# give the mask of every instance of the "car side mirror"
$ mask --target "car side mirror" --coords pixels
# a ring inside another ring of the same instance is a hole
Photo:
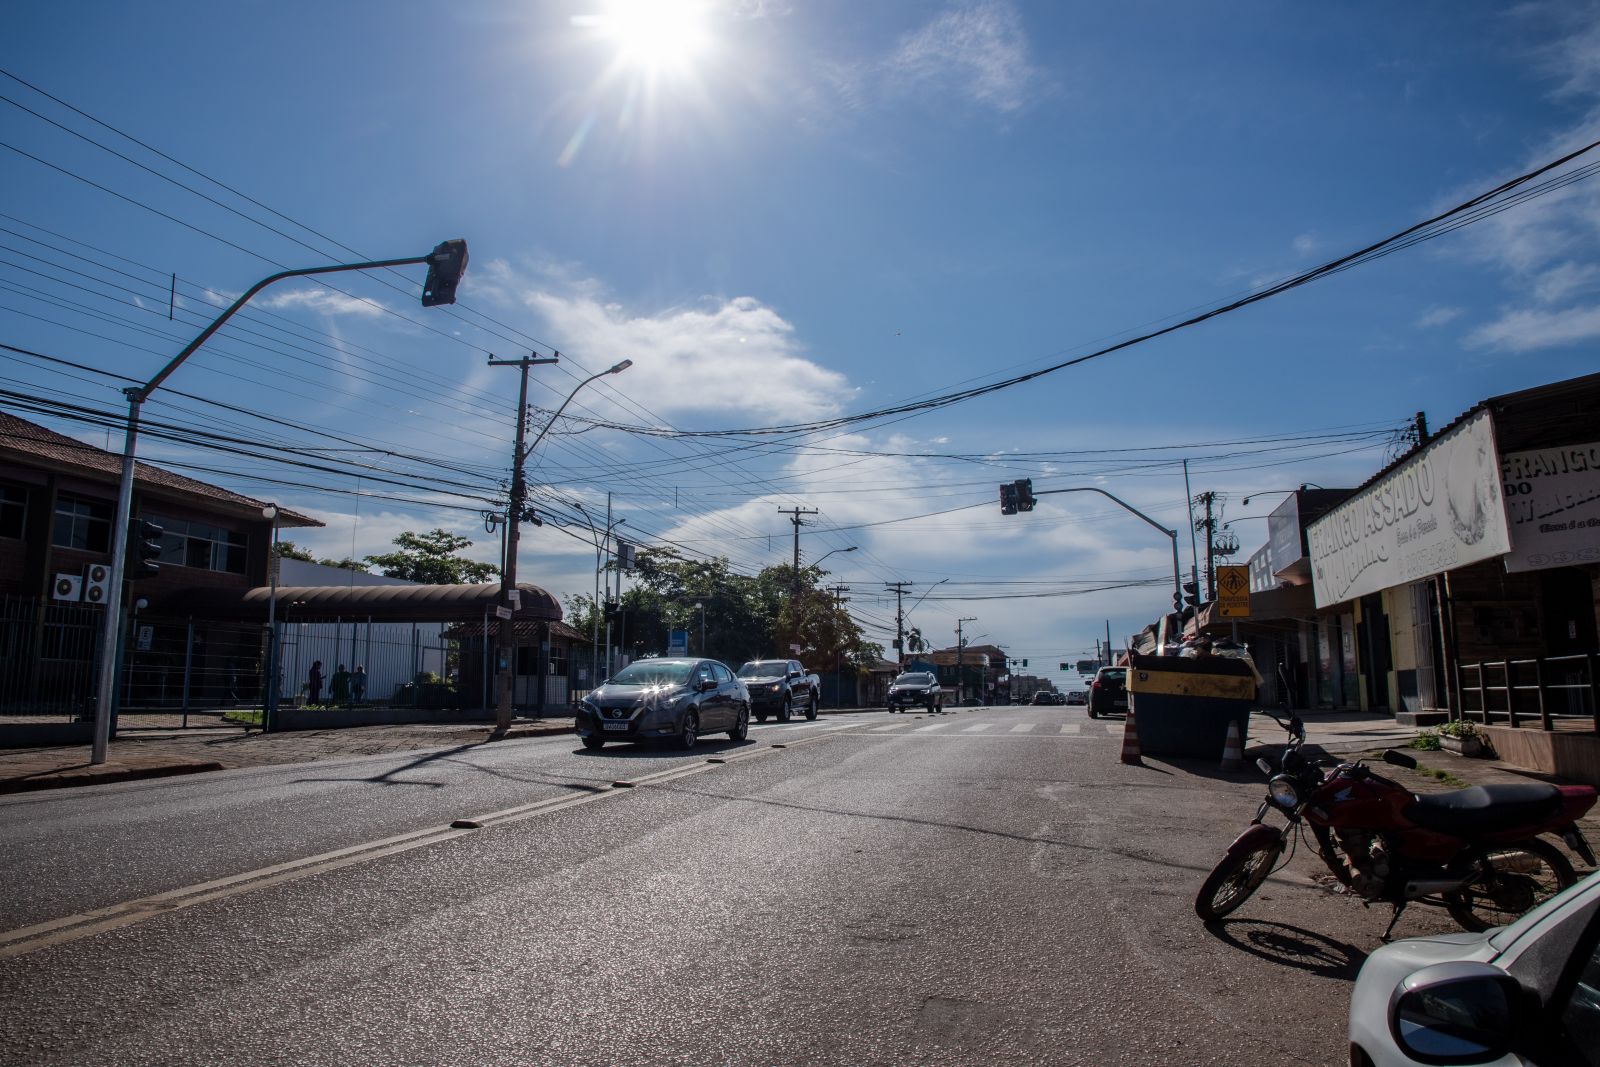
[[[702,679],[698,684],[698,690],[702,692],[708,691],[717,688],[717,682],[713,679]]]
[[[1456,962],[1428,966],[1408,976],[1395,991],[1389,1011],[1390,1031],[1401,1051],[1419,1063],[1439,1065],[1487,1064],[1510,1053],[1522,1017],[1519,1009],[1524,993],[1516,980],[1497,967],[1482,963]]]

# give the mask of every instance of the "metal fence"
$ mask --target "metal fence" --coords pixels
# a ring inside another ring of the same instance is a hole
[[[1514,727],[1531,726],[1548,731],[1561,730],[1600,731],[1600,656],[1591,653],[1534,659],[1491,661],[1461,665],[1458,677],[1464,715],[1486,725],[1500,722]]]
[[[104,609],[90,605],[8,595],[0,597],[0,715],[78,718],[92,714]]]

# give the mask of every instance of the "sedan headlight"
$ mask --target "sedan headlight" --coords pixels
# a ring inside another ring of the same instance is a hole
[[[1292,779],[1284,775],[1279,775],[1269,781],[1269,795],[1273,802],[1285,810],[1291,810],[1299,805],[1299,800],[1297,787]]]

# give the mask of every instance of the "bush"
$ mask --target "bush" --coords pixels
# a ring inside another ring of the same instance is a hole
[[[1478,724],[1467,720],[1455,720],[1442,724],[1438,729],[1438,733],[1443,736],[1448,736],[1462,739],[1480,737],[1482,732]]]
[[[1413,749],[1435,751],[1442,749],[1439,732],[1431,729],[1423,729],[1411,743]]]

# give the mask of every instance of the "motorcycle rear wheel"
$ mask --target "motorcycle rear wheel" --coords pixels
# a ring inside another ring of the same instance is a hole
[[[1194,906],[1197,916],[1206,923],[1216,922],[1234,911],[1253,895],[1273,869],[1284,847],[1283,838],[1273,841],[1264,840],[1248,851],[1224,856],[1204,882],[1196,898]]]
[[[1544,840],[1530,840],[1490,851],[1487,858],[1495,874],[1481,876],[1461,890],[1444,895],[1445,906],[1450,915],[1464,930],[1476,932],[1508,924],[1574,883],[1576,878],[1571,864],[1559,850]]]

